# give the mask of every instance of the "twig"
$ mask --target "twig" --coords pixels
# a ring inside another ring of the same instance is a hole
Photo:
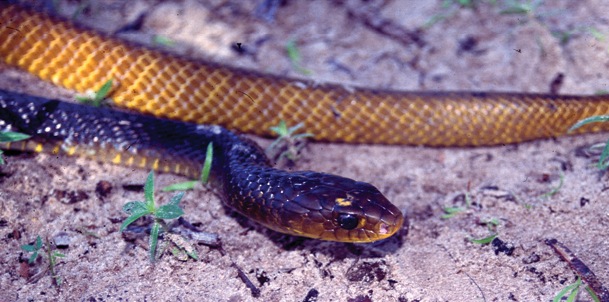
[[[603,286],[594,273],[588,268],[586,264],[582,261],[569,249],[566,246],[555,239],[548,239],[544,242],[553,249],[562,259],[568,263],[571,268],[589,287],[599,298],[601,302],[609,302],[609,290]]]

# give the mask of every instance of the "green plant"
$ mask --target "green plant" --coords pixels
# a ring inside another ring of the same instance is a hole
[[[565,287],[559,292],[556,295],[552,301],[555,302],[565,301],[568,302],[572,302],[576,301],[577,297],[582,286],[583,286],[590,296],[595,302],[600,302],[600,298],[591,290],[589,286],[585,285],[579,276],[575,282]],[[566,299],[562,299],[566,297]]]
[[[29,259],[28,258],[28,263],[32,264],[37,258],[39,254],[39,251],[42,247],[42,241],[40,236],[37,236],[35,243],[32,245],[23,245],[22,244],[21,249],[27,252],[31,252],[32,253]]]
[[[209,143],[206,150],[206,155],[200,178],[201,183],[206,184],[208,183],[212,165],[213,153],[213,143]],[[189,181],[178,183],[167,186],[161,190],[165,192],[170,191],[181,191],[192,190],[195,186],[198,180]]]
[[[600,115],[598,116],[593,116],[583,119],[579,121],[569,128],[568,132],[571,132],[583,126],[591,123],[600,122],[605,122],[609,121],[609,115]],[[603,149],[598,161],[597,166],[598,170],[606,170],[609,166],[609,161],[607,160],[609,156],[609,140],[604,145]]]
[[[302,128],[305,124],[301,123],[291,127],[288,127],[285,121],[281,120],[278,125],[270,128],[275,133],[278,135],[277,139],[266,149],[267,153],[272,160],[277,161],[284,159],[291,163],[297,160],[301,150],[305,147],[304,143],[306,138],[314,136],[311,133],[305,133],[295,134],[295,132]]]
[[[286,44],[285,48],[289,59],[291,63],[293,68],[298,72],[304,75],[310,75],[312,72],[309,70],[302,67],[301,62],[301,56],[295,41],[290,41]]]
[[[184,214],[183,210],[178,206],[185,192],[181,192],[172,197],[169,203],[156,207],[154,197],[154,173],[152,170],[148,175],[144,188],[145,202],[133,201],[126,203],[123,207],[123,211],[131,215],[121,224],[120,231],[122,232],[132,223],[136,220],[146,215],[152,215],[154,220],[150,231],[149,250],[150,261],[154,262],[156,259],[159,234],[162,228],[164,232],[169,233],[169,229],[164,220],[169,219],[174,219],[178,218]],[[188,253],[189,256],[198,261],[196,253]]]
[[[478,0],[444,0],[442,5],[445,9],[446,8],[454,4],[456,4],[462,7],[468,8],[472,8],[477,4]]]
[[[100,107],[108,104],[108,97],[112,89],[113,85],[113,81],[114,80],[110,79],[103,84],[97,91],[91,94],[84,96],[77,96],[76,99],[81,103],[90,105],[96,107]]]
[[[445,207],[443,208],[444,214],[440,217],[443,219],[449,219],[455,216],[460,213],[465,211],[469,208],[470,208],[472,204],[472,200],[470,192],[470,185],[468,182],[467,190],[464,194],[465,202],[465,207],[454,206],[452,207]]]
[[[152,41],[154,44],[166,47],[173,47],[175,44],[175,42],[171,39],[167,37],[159,35],[155,35],[152,37]]]
[[[444,207],[443,210],[445,214],[444,214],[440,217],[443,219],[449,219],[455,216],[460,213],[465,211],[467,209],[464,207]]]
[[[13,142],[23,140],[30,138],[30,136],[28,135],[16,132],[0,132],[0,143],[11,142]],[[0,150],[0,165],[1,165],[5,164],[4,160],[2,156],[2,150]]]
[[[500,11],[501,14],[517,14],[528,15],[533,16],[536,9],[542,4],[543,0],[531,1],[517,1],[511,0],[506,2],[505,8]]]
[[[66,256],[65,255],[55,250],[51,250],[51,245],[48,240],[45,240],[46,250],[47,259],[49,259],[49,270],[54,281],[56,286],[60,286],[62,283],[62,278],[57,274],[56,269],[58,258],[62,258]],[[27,252],[31,252],[33,254],[28,258],[28,263],[31,264],[35,262],[38,257],[41,250],[43,246],[41,237],[37,236],[35,243],[31,245],[22,245],[21,249]]]
[[[482,245],[487,244],[493,241],[498,235],[499,234],[492,234],[488,236],[483,238],[478,239],[470,238],[469,240],[474,243]]]
[[[539,197],[544,198],[548,198],[556,194],[562,187],[564,183],[564,175],[562,172],[560,173],[559,184],[555,187],[551,188],[551,190],[539,196]]]

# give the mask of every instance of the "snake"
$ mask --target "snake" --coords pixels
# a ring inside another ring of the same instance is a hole
[[[340,242],[372,242],[390,237],[399,231],[405,220],[404,214],[373,185],[330,174],[307,171],[287,172],[273,168],[258,146],[225,128],[269,137],[269,129],[283,120],[288,124],[302,123],[315,140],[331,142],[445,147],[502,145],[564,135],[572,124],[586,117],[609,113],[609,97],[500,92],[439,91],[403,91],[358,87],[277,76],[172,54],[163,50],[149,48],[80,26],[59,18],[15,5],[0,4],[0,55],[5,63],[18,67],[56,85],[80,92],[96,89],[111,80],[113,106],[140,114],[102,108],[93,108],[2,90],[0,94],[0,130],[23,132],[32,136],[26,141],[2,144],[1,148],[86,156],[121,164],[197,177],[205,157],[204,148],[211,142],[213,147],[212,181],[223,201],[238,212],[269,228],[286,234]],[[607,131],[609,124],[597,123],[579,128],[575,133]]]

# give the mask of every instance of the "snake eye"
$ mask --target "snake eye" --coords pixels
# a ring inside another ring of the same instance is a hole
[[[356,228],[359,222],[357,216],[352,214],[340,214],[337,219],[337,221],[340,227],[347,230],[351,230]]]

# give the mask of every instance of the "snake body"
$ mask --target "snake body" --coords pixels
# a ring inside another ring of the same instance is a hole
[[[599,96],[560,96],[536,94],[449,92],[406,92],[357,88],[278,77],[201,61],[197,61],[146,48],[73,25],[68,22],[16,6],[0,4],[0,55],[6,63],[19,67],[55,84],[81,92],[98,88],[109,79],[113,80],[112,98],[115,105],[160,117],[154,118],[103,109],[96,109],[4,91],[0,91],[0,130],[14,130],[31,134],[33,138],[24,142],[2,145],[2,147],[55,153],[78,154],[103,158],[116,163],[153,168],[197,177],[205,155],[201,152],[210,141],[215,147],[212,174],[225,202],[247,216],[275,230],[290,234],[336,241],[367,242],[389,237],[402,226],[402,213],[371,185],[332,175],[313,172],[290,173],[271,168],[260,149],[219,126],[200,126],[183,122],[203,124],[212,123],[250,133],[268,135],[267,129],[284,119],[288,124],[304,123],[306,130],[318,140],[361,143],[404,144],[439,146],[473,146],[511,143],[563,135],[570,125],[587,116],[609,113],[609,98]],[[582,132],[606,130],[609,125],[598,124],[581,128]],[[179,119],[185,122],[165,120],[161,118]]]
[[[211,173],[213,186],[217,188],[225,203],[239,212],[264,225],[279,232],[325,240],[355,242],[369,242],[389,237],[402,227],[403,214],[393,205],[372,185],[329,174],[313,172],[287,172],[271,168],[265,155],[257,145],[219,126],[204,126],[143,116],[101,108],[96,108],[19,94],[0,90],[0,130],[15,131],[31,135],[34,139],[5,145],[9,149],[32,150],[57,154],[78,154],[134,166],[145,167],[197,177],[205,160],[206,146],[212,142],[214,148]]]
[[[17,66],[58,85],[81,92],[97,89],[110,79],[116,83],[111,97],[117,106],[163,117],[202,124],[218,124],[228,128],[260,135],[269,135],[269,128],[283,120],[293,125],[303,122],[307,132],[312,133],[317,140],[356,143],[402,144],[437,146],[470,146],[504,144],[563,135],[569,127],[582,118],[609,112],[609,98],[605,96],[560,96],[537,94],[451,92],[407,92],[366,89],[277,77],[202,61],[196,61],[141,47],[93,31],[82,29],[64,21],[14,6],[4,6],[0,11],[0,55],[7,63]],[[609,124],[581,128],[585,131],[607,130]]]

